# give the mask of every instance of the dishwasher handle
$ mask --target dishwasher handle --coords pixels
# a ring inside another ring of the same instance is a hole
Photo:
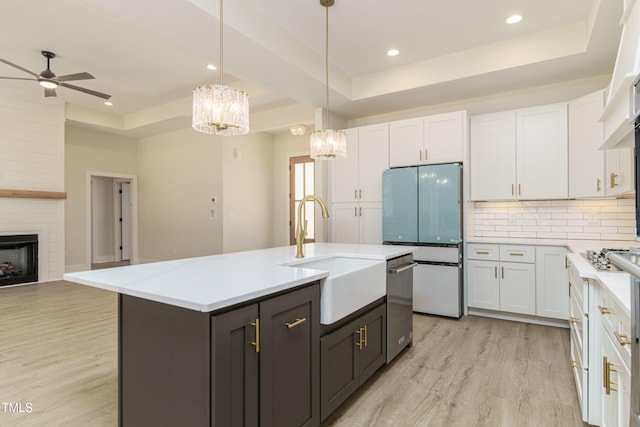
[[[401,266],[396,268],[392,268],[387,271],[391,274],[399,274],[406,271],[418,266],[418,264],[416,263],[412,263],[408,264],[405,264]]]

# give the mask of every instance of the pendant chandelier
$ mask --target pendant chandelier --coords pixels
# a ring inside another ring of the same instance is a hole
[[[337,130],[329,129],[329,59],[328,61],[329,43],[328,39],[329,29],[329,7],[334,4],[334,0],[320,0],[320,4],[325,8],[326,15],[325,40],[325,78],[326,114],[325,123],[326,129],[317,130],[311,133],[310,140],[310,156],[315,159],[322,159],[326,160],[333,159],[346,158],[347,153],[346,144],[346,134],[341,130]]]
[[[223,62],[223,0],[220,0],[219,6],[220,36],[219,63],[220,85],[205,85],[195,88],[193,92],[192,127],[197,131],[205,133],[225,136],[238,135],[246,135],[249,131],[249,97],[244,91],[223,84],[224,69]]]

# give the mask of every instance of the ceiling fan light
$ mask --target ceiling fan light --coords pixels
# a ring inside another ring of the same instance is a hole
[[[49,89],[54,89],[58,87],[58,83],[55,82],[50,80],[40,80],[39,83],[42,87]]]
[[[192,126],[198,132],[225,136],[244,135],[249,132],[249,96],[243,91],[229,86],[219,85],[205,85],[194,88],[193,95]]]

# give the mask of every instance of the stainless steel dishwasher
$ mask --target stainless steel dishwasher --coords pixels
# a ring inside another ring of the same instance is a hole
[[[394,259],[388,260],[387,265],[388,269],[387,282],[387,350],[386,364],[390,363],[405,347],[411,345],[412,341],[413,288],[413,268],[417,266],[413,261],[413,255],[409,254]]]

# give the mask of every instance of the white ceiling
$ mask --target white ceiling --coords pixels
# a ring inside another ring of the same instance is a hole
[[[397,0],[389,3],[378,0],[338,0],[329,10],[331,111],[350,119],[537,86],[611,73],[617,51],[622,0]],[[38,73],[46,68],[41,49],[56,52],[51,68],[58,75],[88,71],[97,79],[73,84],[113,95],[114,107],[104,107],[101,99],[60,87],[58,96],[73,107],[111,118],[113,129],[141,134],[189,125],[191,89],[202,83],[219,83],[218,71],[208,71],[205,64],[218,62],[219,35],[218,0],[4,0],[0,18],[0,57]],[[289,107],[306,105],[305,114],[324,105],[325,10],[317,0],[227,0],[224,4],[224,52],[225,82],[246,89],[251,97],[252,114]],[[0,80],[0,84],[39,94],[42,90],[35,82]],[[30,77],[21,71],[0,63],[0,76]],[[515,11],[524,15],[523,23],[509,26],[503,20]],[[384,54],[391,46],[401,51],[394,59]]]

